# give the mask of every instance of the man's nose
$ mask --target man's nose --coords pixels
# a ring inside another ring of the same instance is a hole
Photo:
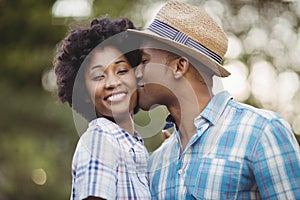
[[[136,78],[142,78],[143,74],[143,65],[141,64],[137,66],[135,70],[135,74]]]

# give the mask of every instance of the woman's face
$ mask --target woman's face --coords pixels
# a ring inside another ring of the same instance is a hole
[[[106,46],[106,47],[94,50],[89,63],[85,70],[85,82],[86,86],[89,96],[89,100],[91,100],[95,107],[98,117],[103,116],[112,119],[127,117],[128,115],[132,114],[133,110],[137,103],[136,80],[134,72],[126,57],[116,48],[112,46]]]

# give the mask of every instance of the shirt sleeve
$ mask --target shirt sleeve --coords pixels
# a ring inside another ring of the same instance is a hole
[[[253,162],[254,174],[262,199],[300,199],[300,154],[299,145],[288,123],[282,119],[273,119],[268,122],[257,145]]]
[[[82,199],[86,198],[90,196],[99,197],[106,199],[115,199],[116,195],[117,171],[118,162],[117,161],[117,144],[113,137],[100,129],[95,128],[83,134],[79,141],[73,158],[72,169],[73,180],[72,181],[72,195],[71,199]]]

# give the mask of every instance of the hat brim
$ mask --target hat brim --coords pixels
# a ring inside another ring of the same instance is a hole
[[[216,75],[220,77],[227,77],[231,74],[224,67],[206,55],[194,49],[177,42],[174,41],[168,38],[163,37],[151,31],[146,29],[141,31],[133,29],[127,29],[128,33],[148,37],[164,43],[177,49],[183,52],[184,52],[195,59],[201,63],[205,66],[212,70],[215,74]]]

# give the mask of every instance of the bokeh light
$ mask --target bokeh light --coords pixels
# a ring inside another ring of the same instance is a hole
[[[276,101],[274,101],[276,98],[275,88],[276,84],[276,76],[277,78],[276,72],[272,64],[264,60],[254,62],[251,67],[251,71],[250,76],[249,78],[251,87],[251,91],[255,98],[265,107],[270,109],[276,107]]]
[[[44,169],[40,168],[36,169],[35,168],[32,172],[31,178],[34,183],[38,185],[44,185],[46,183],[47,179],[47,175]]]
[[[240,39],[233,34],[228,34],[228,48],[226,54],[225,53],[225,58],[230,59],[238,59],[244,51],[242,43]]]
[[[299,115],[296,117],[295,118],[292,124],[293,129],[297,135],[300,135],[300,115]]]
[[[278,94],[277,93],[278,98],[279,96],[278,101],[283,104],[288,101],[289,102],[290,102],[299,88],[299,78],[297,74],[295,72],[291,71],[287,71],[279,74],[277,78],[277,86],[278,84],[277,90],[276,90]]]
[[[45,90],[50,92],[54,92],[57,88],[56,81],[56,76],[54,70],[55,69],[51,69],[51,70],[44,72],[42,76],[41,83],[42,81],[42,85],[44,89]]]
[[[68,17],[72,17],[76,18],[79,17],[79,18],[83,17],[87,17],[91,16],[92,12],[93,1],[91,0],[57,0],[54,4],[52,8],[52,15],[55,17],[63,17],[61,18]]]
[[[256,52],[254,51],[259,51],[264,48],[267,44],[268,40],[268,35],[266,31],[266,30],[259,28],[254,28],[252,29],[251,29],[244,40],[243,39],[244,44],[245,52],[249,54]]]
[[[250,87],[248,83],[247,76],[248,78],[248,69],[246,65],[239,61],[235,60],[225,65],[224,67],[232,73],[229,77],[222,79],[222,82],[224,86],[224,89],[228,90],[234,98],[236,100],[242,102],[248,99],[250,95]]]

